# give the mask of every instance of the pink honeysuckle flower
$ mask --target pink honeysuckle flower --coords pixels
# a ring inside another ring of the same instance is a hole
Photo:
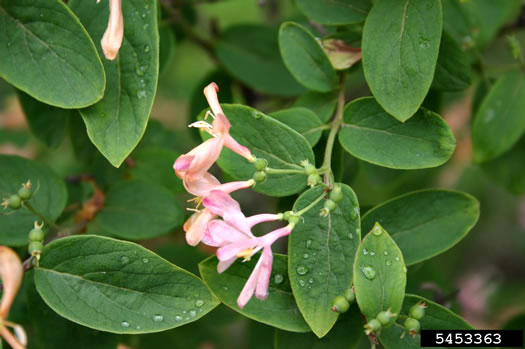
[[[105,57],[110,60],[114,60],[117,56],[122,43],[123,38],[124,34],[124,23],[121,5],[121,0],[109,0],[110,14],[107,27],[101,41],[101,45]],[[97,0],[97,4],[101,1]]]
[[[197,180],[206,174],[211,167],[217,160],[223,147],[227,147],[236,153],[242,156],[251,162],[256,160],[249,149],[239,144],[229,133],[231,126],[222,109],[219,103],[217,94],[218,88],[215,83],[211,83],[204,89],[204,93],[212,111],[206,114],[205,119],[210,114],[214,120],[211,125],[207,122],[203,120],[190,124],[190,127],[195,127],[200,128],[213,136],[186,154],[181,155],[176,161],[174,165],[174,169],[178,177],[184,180],[184,182],[189,182]]]
[[[207,224],[211,221],[216,217],[213,213],[206,209],[196,212],[184,223],[183,228],[185,232],[185,237],[188,244],[192,246],[196,246],[200,242],[203,237],[206,230]]]

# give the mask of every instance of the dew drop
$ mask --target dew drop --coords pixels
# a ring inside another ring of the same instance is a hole
[[[148,68],[147,65],[140,65],[138,62],[136,65],[136,74],[140,76],[143,76]]]
[[[223,290],[228,291],[229,288],[227,286],[223,286]]]
[[[177,321],[180,321],[184,318],[182,316],[178,315],[176,316],[175,317],[176,322]]]
[[[142,13],[141,17],[144,18],[146,18],[146,13]]]
[[[376,253],[374,251],[370,251],[370,256],[375,256]]]
[[[121,326],[125,328],[129,328],[130,326],[129,322],[125,321],[122,321],[121,324]]]
[[[143,46],[145,47],[143,48],[145,53],[149,52],[150,50],[150,46],[147,44]]]
[[[485,114],[485,116],[483,120],[486,123],[488,123],[494,118],[495,114],[494,110],[490,109],[488,109]]]
[[[148,263],[149,261],[149,259],[147,258],[143,258],[142,261],[144,263]]]
[[[363,248],[363,255],[368,255],[369,252],[368,251],[366,248]]]
[[[145,30],[149,27],[149,24],[144,24],[143,27],[144,31]]]
[[[138,324],[136,327],[137,330],[140,330],[141,328],[140,324],[139,326]]]
[[[255,119],[259,119],[261,118],[263,114],[259,112],[253,112],[252,114]]]
[[[161,315],[154,315],[153,318],[154,322],[162,322],[164,319],[165,318]]]
[[[304,259],[308,259],[309,258],[309,254],[308,253],[304,253],[303,256]]]
[[[376,236],[380,236],[382,234],[383,230],[380,226],[376,225],[372,230],[372,233]]]
[[[353,211],[356,217],[357,216],[359,215],[359,208],[358,207],[354,207]]]
[[[123,264],[127,264],[129,262],[129,258],[126,256],[121,256],[121,257],[120,259]]]
[[[189,314],[191,317],[195,317],[197,313],[195,310],[191,310],[189,313]]]
[[[356,234],[361,234],[361,229],[359,226],[356,230]]]
[[[430,46],[430,41],[426,38],[422,36],[420,36],[419,39],[419,47],[422,48],[429,48]]]
[[[305,244],[306,248],[310,248],[312,243],[312,241],[313,240],[310,239],[306,240]]]
[[[308,282],[311,284],[315,283],[314,282],[314,279],[313,278],[309,278]]]
[[[145,98],[147,95],[145,90],[137,90],[137,97],[140,99]]]
[[[308,268],[303,265],[298,265],[296,268],[296,272],[300,275],[304,275],[308,273]]]
[[[391,266],[392,264],[393,263],[389,260],[386,261],[387,266]]]
[[[368,280],[372,280],[375,278],[376,272],[374,268],[370,266],[363,266],[362,265],[361,270],[363,274]]]
[[[352,233],[349,233],[349,239],[353,239],[354,237]]]
[[[403,272],[406,273],[407,273],[407,269],[406,266],[403,266]]]
[[[301,287],[304,287],[306,283],[305,282],[305,281],[301,279],[300,281],[299,279],[299,283]]]
[[[385,250],[383,253],[386,257],[389,253],[388,252],[388,251]]]
[[[284,279],[283,275],[279,274],[275,274],[274,277],[274,283],[276,284],[280,284],[282,283]]]
[[[202,300],[197,300],[195,303],[195,304],[197,307],[201,307],[203,306],[205,302]]]
[[[399,257],[395,257],[395,260],[398,261],[401,259]]]

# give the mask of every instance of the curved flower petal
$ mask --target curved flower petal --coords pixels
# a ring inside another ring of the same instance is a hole
[[[22,282],[23,274],[23,266],[17,254],[11,249],[4,246],[0,246],[0,276],[3,286],[3,293],[0,305],[0,319],[6,319],[10,309]]]
[[[6,327],[2,326],[0,326],[0,336],[3,337],[6,342],[10,345],[12,349],[25,349],[24,345],[21,344],[18,340]]]
[[[223,272],[229,268],[236,260],[238,258],[234,257],[233,258],[223,261],[219,261],[218,265],[217,266],[217,270],[219,274]]]
[[[239,203],[228,194],[222,191],[213,190],[209,194],[209,195],[204,198],[203,205],[215,214],[222,217],[229,224],[249,236],[253,236],[250,231],[251,227],[248,220],[242,212]]]
[[[246,305],[253,295],[256,289],[262,264],[264,259],[261,257],[254,268],[251,274],[243,288],[237,300],[237,305],[242,309]]]
[[[248,237],[243,233],[239,231],[224,221],[215,219],[208,223],[206,231],[202,240],[203,243],[210,246],[217,247],[221,247],[235,242],[239,242],[245,240],[249,238],[255,238],[254,236]]]
[[[272,270],[273,258],[271,247],[268,246],[263,249],[262,254],[260,258],[262,260],[257,282],[255,294],[257,299],[266,300],[268,293],[268,288],[271,274]]]
[[[186,176],[188,176],[190,180],[193,178],[198,178],[204,175],[213,165],[219,157],[223,146],[224,140],[223,136],[218,136],[207,140],[200,145],[192,151],[195,155],[189,166],[187,170]]]
[[[194,246],[198,244],[204,236],[206,229],[208,223],[215,218],[215,215],[207,209],[202,210],[202,211],[194,213],[185,223],[183,228],[186,233],[186,240],[189,245]]]
[[[237,256],[240,253],[250,248],[254,248],[259,243],[257,238],[252,239],[248,238],[247,239],[229,244],[221,247],[216,251],[217,258],[221,261],[225,261]]]
[[[122,43],[123,38],[124,34],[124,23],[121,6],[121,0],[109,0],[110,14],[108,23],[107,28],[102,38],[101,42],[101,46],[103,50],[105,57],[110,60],[114,60],[117,56]]]
[[[233,137],[228,134],[224,134],[224,146],[243,157],[250,161],[254,161],[255,159],[251,152],[247,147],[243,146],[236,141]]]

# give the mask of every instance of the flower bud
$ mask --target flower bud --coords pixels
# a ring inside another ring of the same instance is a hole
[[[381,330],[382,326],[380,322],[376,319],[372,319],[363,327],[365,327],[365,331],[366,335],[370,335],[372,332],[376,333]]]
[[[287,221],[289,221],[290,217],[294,214],[293,213],[292,211],[286,211],[285,213],[284,211],[283,219]]]
[[[331,306],[332,311],[340,313],[343,313],[349,310],[350,304],[345,297],[341,296],[336,296],[338,297],[335,297],[332,303],[332,308]]]
[[[260,158],[261,159],[256,159],[254,163],[254,166],[257,171],[262,171],[267,168],[268,164],[267,160]]]
[[[418,302],[418,303],[412,306],[409,310],[409,316],[414,319],[419,320],[421,320],[425,315],[425,310],[426,306],[424,302]]]
[[[267,176],[265,172],[261,171],[256,171],[253,176],[253,180],[254,179],[256,183],[261,183],[265,181]]]
[[[308,163],[304,166],[306,175],[310,175],[317,174],[317,170],[314,165]]]
[[[404,328],[412,335],[414,336],[419,332],[420,328],[420,323],[418,320],[408,317],[410,318],[407,318],[404,324]]]
[[[300,219],[300,217],[299,216],[291,215],[288,220],[289,223],[295,225],[299,223]]]
[[[121,0],[109,0],[110,13],[107,27],[101,41],[101,46],[103,50],[105,57],[110,60],[114,60],[117,56],[122,43],[123,38],[124,34],[124,23],[121,6]]]

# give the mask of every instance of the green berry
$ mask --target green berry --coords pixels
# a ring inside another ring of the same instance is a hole
[[[330,193],[330,199],[334,201],[335,202],[340,202],[343,198],[343,194],[340,186],[337,186],[333,188],[333,189]]]
[[[332,303],[332,311],[340,313],[343,313],[349,310],[350,304],[345,297],[341,296],[336,296],[338,297],[335,297]]]
[[[18,195],[22,200],[26,201],[30,199],[32,195],[32,190],[24,186],[23,186],[19,189],[18,194]]]
[[[417,320],[413,318],[407,318],[404,324],[404,328],[411,334],[414,335],[418,333],[420,329],[420,322]]]
[[[307,178],[307,184],[312,187],[319,183],[322,179],[320,175],[316,174],[309,174]]]
[[[385,311],[383,311],[378,314],[376,318],[381,324],[383,326],[387,326],[391,324],[392,320],[396,318],[396,314],[393,313],[389,310]]]
[[[7,202],[9,208],[14,209],[18,209],[20,208],[22,203],[22,199],[17,195],[15,194],[10,196]]]
[[[256,171],[253,176],[253,180],[254,178],[255,182],[260,183],[265,181],[267,176],[265,172],[260,171]]]
[[[29,233],[29,241],[43,242],[45,234],[44,233],[41,228],[35,227]]]
[[[307,164],[305,167],[305,172],[308,176],[309,175],[317,174],[317,170],[314,165],[310,164]]]
[[[288,222],[295,225],[299,223],[300,219],[300,217],[292,215],[291,215],[288,220]]]
[[[258,159],[254,162],[254,166],[257,171],[263,171],[266,167],[267,169],[268,164],[267,160],[263,159]]]
[[[289,220],[293,213],[292,211],[286,211],[285,213],[284,211],[283,219],[287,221],[289,221]]]
[[[329,211],[333,211],[337,206],[337,205],[333,200],[329,199],[327,200],[326,200],[324,204],[324,208],[328,210]]]
[[[380,322],[376,319],[371,319],[365,326],[365,333],[368,335],[373,332],[377,333],[378,332],[381,330],[382,326]]]
[[[419,320],[421,320],[425,315],[425,307],[426,307],[424,303],[418,303],[414,305],[409,309],[409,316],[414,319]]]
[[[354,288],[349,288],[344,292],[344,296],[347,301],[351,303],[355,301],[355,293],[353,289]]]
[[[36,253],[40,253],[42,250],[44,246],[43,246],[42,242],[36,241],[31,241],[28,246],[28,250],[29,254],[33,255]]]

